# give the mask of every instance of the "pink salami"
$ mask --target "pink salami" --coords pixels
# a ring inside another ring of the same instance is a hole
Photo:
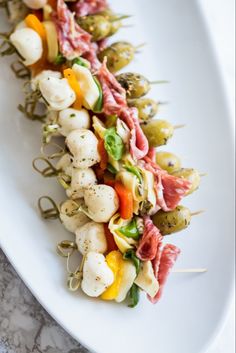
[[[85,53],[90,51],[91,36],[86,32],[77,24],[75,20],[74,15],[68,8],[64,1],[65,0],[58,0],[57,5],[57,11],[52,17],[56,26],[57,30],[60,48],[61,53],[68,59],[72,59]]]
[[[95,73],[99,70],[101,66],[101,62],[98,60],[97,53],[99,49],[97,43],[92,43],[91,42],[89,51],[83,54],[83,57],[89,61],[91,65],[91,70],[94,74]]]
[[[74,6],[73,4],[73,11],[75,11],[77,17],[92,15],[97,13],[103,11],[108,8],[108,4],[106,0],[78,0]]]
[[[149,300],[154,304],[158,302],[160,299],[162,295],[163,291],[165,285],[171,270],[173,267],[180,253],[180,249],[173,245],[169,244],[168,244],[166,245],[165,245],[160,256],[158,269],[158,273],[157,274],[157,269],[156,267],[156,271],[154,267],[154,271],[157,276],[156,277],[158,280],[160,287],[158,292],[154,298],[152,298],[148,296]]]
[[[157,254],[157,251],[160,244],[163,238],[158,229],[153,223],[150,217],[145,216],[147,217],[144,217],[144,232],[139,245],[136,253],[137,257],[143,261],[145,261],[154,260]]]

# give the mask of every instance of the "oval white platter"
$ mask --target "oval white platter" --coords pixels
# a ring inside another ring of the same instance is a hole
[[[218,332],[226,313],[233,286],[233,266],[234,246],[233,227],[234,209],[233,186],[233,126],[224,96],[222,84],[204,21],[196,1],[182,0],[131,0],[127,1],[111,0],[111,6],[119,12],[134,15],[128,22],[135,26],[121,30],[117,38],[130,41],[137,45],[144,42],[148,44],[130,66],[129,70],[140,72],[152,80],[169,80],[171,84],[154,86],[150,95],[158,100],[171,102],[161,109],[159,116],[176,124],[187,124],[184,129],[176,131],[175,136],[166,148],[183,157],[183,165],[197,168],[208,175],[202,180],[201,190],[182,202],[193,210],[205,209],[206,213],[194,219],[189,229],[167,239],[182,248],[182,254],[175,268],[208,268],[207,274],[172,274],[166,287],[163,298],[159,304],[152,306],[143,295],[139,306],[132,310],[124,305],[109,304],[87,298],[80,293],[72,294],[66,290],[65,265],[63,259],[57,257],[55,250],[58,241],[71,237],[57,221],[48,223],[40,219],[36,206],[37,199],[42,195],[50,195],[59,202],[65,197],[55,180],[44,180],[33,172],[31,162],[40,152],[40,124],[25,120],[16,108],[23,98],[20,82],[15,80],[9,68],[9,59],[1,60],[0,93],[1,120],[0,137],[1,144],[0,161],[1,168],[0,209],[1,219],[0,244],[11,262],[28,287],[45,308],[69,333],[93,352],[100,353],[145,353],[197,353],[204,352]],[[4,29],[6,22],[0,14],[0,32]]]

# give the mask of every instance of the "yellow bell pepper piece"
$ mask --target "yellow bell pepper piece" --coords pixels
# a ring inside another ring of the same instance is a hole
[[[74,91],[76,95],[76,100],[74,104],[73,103],[73,108],[80,110],[82,108],[82,104],[83,98],[81,92],[80,86],[75,74],[72,69],[68,68],[63,71],[64,75],[64,76],[68,81],[70,86]]]
[[[123,269],[124,261],[122,255],[119,251],[113,251],[107,255],[106,260],[106,261],[108,265],[111,269],[113,271],[115,280],[114,281],[112,285],[102,294],[101,299],[106,300],[108,301],[113,300],[118,296],[122,278],[123,276]]]

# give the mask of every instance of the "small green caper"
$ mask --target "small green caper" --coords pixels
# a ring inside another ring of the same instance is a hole
[[[192,183],[192,187],[191,188],[186,195],[186,196],[191,194],[197,190],[199,188],[201,180],[201,177],[199,173],[196,169],[190,168],[183,168],[173,172],[172,175],[185,179],[191,182]]]
[[[92,41],[96,42],[105,38],[108,36],[111,29],[111,24],[109,20],[108,20],[104,17],[100,15],[91,15],[83,17],[82,17],[78,19],[78,24],[86,31],[92,35]]]
[[[117,76],[116,77],[118,81],[126,91],[128,100],[129,99],[137,99],[142,97],[147,94],[150,90],[151,88],[150,83],[148,79],[141,75],[136,73],[132,73],[128,72],[129,73],[124,73]]]
[[[101,52],[99,53],[98,57],[101,62],[103,62],[104,58],[107,57],[107,66],[110,71],[114,73],[118,71],[119,71],[130,63],[134,58],[135,53],[136,49],[135,48],[131,43],[125,42],[117,42],[106,48]]]
[[[171,174],[175,171],[180,169],[181,167],[181,161],[179,157],[172,153],[168,152],[161,151],[156,153],[156,161],[159,166],[170,174]]]
[[[150,147],[158,147],[164,145],[166,145],[169,139],[173,136],[174,130],[174,126],[170,123],[167,121],[157,119],[159,120],[153,120],[149,122],[145,123],[141,125],[142,129],[148,140]]]
[[[177,206],[175,210],[169,212],[159,211],[152,217],[153,223],[157,226],[160,231],[162,235],[168,235],[181,231],[185,229],[190,225],[191,219],[192,218],[191,211],[187,208],[183,206],[179,205],[181,206]]]
[[[130,107],[135,107],[138,109],[139,115],[139,119],[144,122],[149,120],[153,118],[158,112],[158,102],[155,101],[155,100],[148,98],[140,98],[142,99],[129,100],[128,104],[129,104]]]

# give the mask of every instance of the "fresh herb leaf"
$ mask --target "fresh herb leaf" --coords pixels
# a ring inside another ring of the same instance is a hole
[[[125,147],[123,142],[120,136],[116,133],[116,129],[114,127],[106,130],[105,135],[105,148],[108,153],[114,160],[119,161],[122,157],[125,150]]]
[[[94,109],[93,107],[93,112],[97,113],[101,113],[103,108],[103,91],[100,83],[96,77],[94,75],[93,78],[98,88],[99,92],[99,97],[96,103]]]
[[[134,219],[126,226],[124,226],[118,229],[119,232],[125,236],[129,238],[134,238],[132,239],[138,240],[140,236],[140,235],[137,224],[136,219]]]
[[[135,175],[138,179],[141,184],[143,180],[140,172],[138,168],[134,166],[130,165],[126,165],[125,168],[127,171]]]
[[[130,302],[129,307],[132,308],[136,307],[139,302],[140,296],[140,291],[139,287],[135,284],[134,283],[129,292],[128,298],[129,296]]]
[[[135,251],[131,249],[130,249],[126,251],[123,256],[124,260],[131,260],[133,263],[136,269],[137,275],[139,274],[141,267],[141,263],[140,259],[136,256]]]
[[[80,57],[78,57],[72,60],[72,66],[75,64],[88,68],[89,68],[89,66],[88,62],[84,59]]]
[[[107,165],[107,170],[111,173],[115,175],[119,172],[110,164]]]
[[[54,61],[54,64],[57,65],[61,65],[65,63],[66,62],[66,58],[60,53],[59,53]]]

